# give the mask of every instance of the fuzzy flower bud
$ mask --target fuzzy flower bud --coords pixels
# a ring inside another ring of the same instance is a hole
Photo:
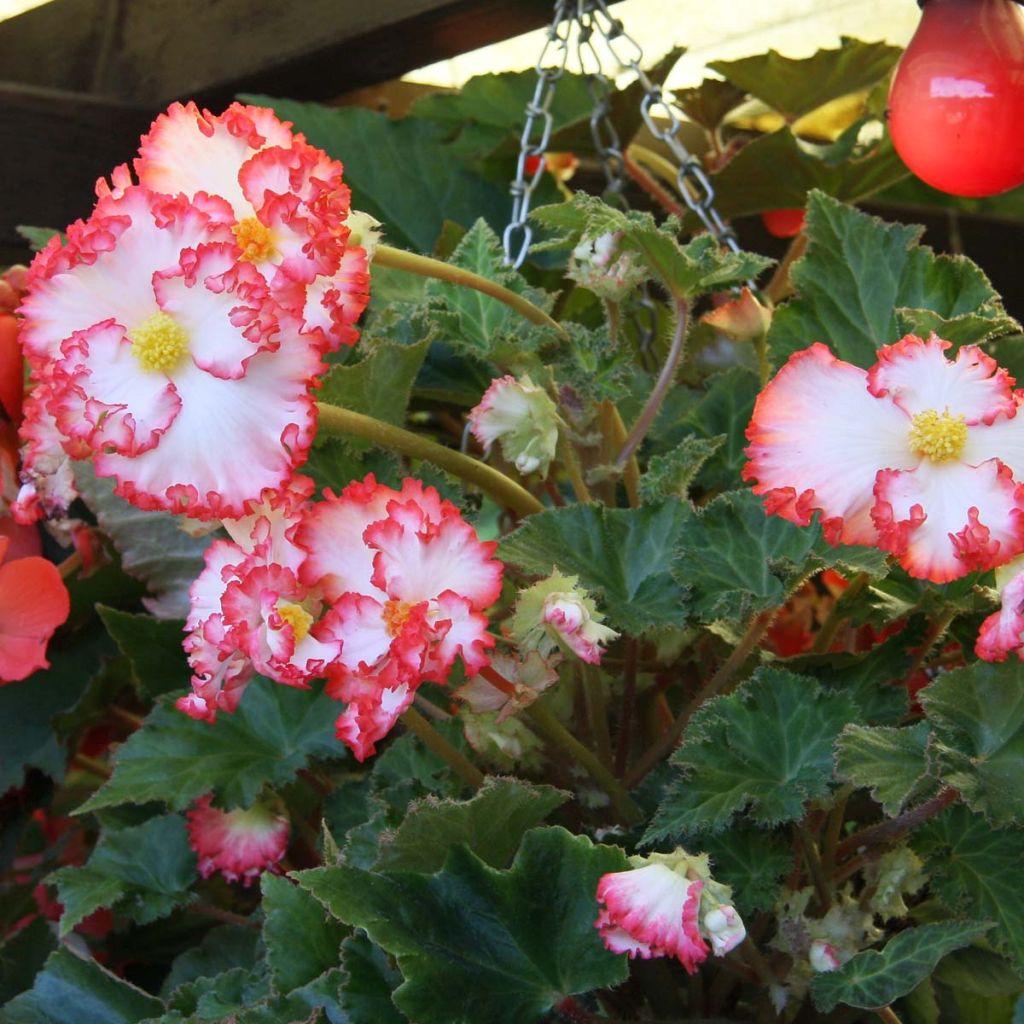
[[[631,870],[606,874],[598,882],[597,900],[604,904],[595,923],[607,948],[612,951],[645,958],[675,956],[691,975],[710,952],[717,956],[724,956],[744,939],[746,934],[742,920],[731,903],[731,889],[712,879],[707,854],[693,856],[678,848],[674,853],[630,857]]]
[[[289,823],[287,818],[276,814],[264,804],[256,803],[248,809],[220,810],[211,806],[211,795],[207,794],[196,802],[193,808],[187,812],[190,845],[197,855],[200,874],[205,878],[219,870],[229,882],[242,881],[247,888],[264,870],[276,871],[278,863],[283,859],[289,839]]]
[[[833,971],[839,968],[841,961],[835,948],[829,943],[822,939],[816,939],[811,944],[808,956],[810,964],[813,970],[820,973]]]
[[[555,404],[543,389],[533,384],[528,375],[519,380],[509,375],[493,381],[481,401],[468,415],[472,433],[488,453],[494,441],[500,441],[503,456],[515,465],[521,474],[537,471],[546,476],[556,450],[560,420]]]
[[[609,232],[594,238],[583,238],[574,248],[570,258],[567,276],[600,297],[613,301],[620,301],[644,279],[644,270],[638,263],[634,253],[620,251],[621,232]]]
[[[724,303],[702,317],[702,322],[708,324],[719,332],[736,341],[755,341],[767,335],[772,319],[772,311],[760,303],[748,288],[744,287],[738,297]]]
[[[586,590],[578,585],[578,577],[564,575],[555,570],[550,577],[520,592],[512,622],[512,631],[523,651],[537,650],[546,657],[557,647],[574,654],[586,662],[596,664],[600,662],[604,645],[619,636],[616,631],[602,624],[603,616]]]

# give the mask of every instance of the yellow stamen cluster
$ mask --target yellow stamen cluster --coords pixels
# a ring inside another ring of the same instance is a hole
[[[170,373],[179,367],[189,352],[189,338],[185,330],[167,313],[157,311],[128,333],[132,346],[132,352],[143,370],[149,372]]]
[[[277,609],[281,619],[292,627],[295,643],[298,644],[306,638],[314,621],[314,616],[299,604],[288,602],[280,602]]]
[[[953,416],[947,409],[940,413],[933,409],[927,410],[913,417],[909,438],[910,446],[913,451],[936,462],[950,461],[959,458],[967,441],[967,428],[964,416]]]
[[[408,618],[412,607],[409,603],[396,600],[390,600],[385,603],[383,611],[383,618],[389,635],[393,637],[397,635]]]
[[[250,217],[242,220],[233,226],[232,231],[238,245],[241,250],[241,259],[246,261],[257,262],[269,259],[274,255],[274,245],[271,230],[254,217]]]

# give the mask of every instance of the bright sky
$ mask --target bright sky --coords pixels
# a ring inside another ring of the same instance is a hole
[[[918,22],[921,13],[914,0],[703,0],[625,0],[610,9],[644,51],[647,64],[668,52],[674,44],[688,49],[668,80],[669,88],[700,83],[707,60],[739,58],[774,48],[791,57],[808,56],[819,48],[836,46],[843,34],[870,41],[885,40],[905,46]],[[415,71],[406,76],[406,80],[456,87],[472,75],[533,67],[544,41],[543,29]]]

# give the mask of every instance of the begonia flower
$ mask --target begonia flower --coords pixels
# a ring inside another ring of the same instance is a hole
[[[497,543],[481,541],[452,504],[416,480],[406,478],[400,491],[380,484],[371,475],[309,508],[295,534],[295,543],[307,553],[299,573],[300,581],[331,604],[323,620],[322,639],[340,642],[340,656],[327,667],[327,693],[349,705],[338,719],[337,733],[361,761],[371,754],[414,698],[416,689],[424,680],[443,684],[458,657],[472,675],[488,663],[487,651],[494,643],[484,611],[500,594],[503,565],[492,558]]]
[[[0,651],[0,682],[20,681],[38,669],[48,667],[46,648],[55,630],[67,619],[70,609],[68,592],[57,568],[46,559],[33,556],[4,561],[9,545],[8,537],[0,537]]]
[[[45,411],[27,410],[24,434],[29,440],[26,468],[30,476],[48,452],[32,450],[39,431],[47,432],[51,416],[62,438],[63,450],[76,459],[91,455],[97,474],[117,478],[116,492],[144,509],[164,509],[203,518],[243,515],[247,501],[265,489],[281,486],[304,459],[314,432],[315,408],[309,391],[322,367],[316,343],[300,336],[290,315],[271,300],[265,282],[252,264],[239,258],[219,202],[206,197],[195,203],[154,194],[136,185],[100,199],[90,220],[70,227],[66,246],[54,240],[33,262],[22,337]]]
[[[599,664],[605,645],[619,636],[618,632],[603,624],[603,615],[599,612],[593,599],[578,582],[578,577],[565,575],[555,570],[551,576],[520,592],[512,622],[512,632],[523,651],[536,650],[546,657],[558,648],[591,664]]]
[[[546,659],[536,651],[529,651],[521,660],[505,655],[496,655],[492,658],[491,665],[497,675],[504,683],[501,688],[483,675],[474,675],[455,691],[455,696],[468,704],[474,714],[497,713],[497,723],[501,723],[535,701],[559,679],[555,668],[559,655]]]
[[[820,343],[794,354],[758,397],[747,433],[750,444],[744,478],[755,481],[754,492],[764,497],[766,511],[805,526],[818,511],[825,538],[831,543],[873,545],[893,554],[910,575],[940,583],[1005,563],[1024,550],[1024,452],[1024,417],[1017,415],[1020,399],[1013,391],[1014,380],[976,346],[962,346],[951,360],[943,353],[952,346],[934,335],[926,341],[911,335],[879,350],[877,363],[866,371],[836,358]]]
[[[486,455],[496,441],[500,443],[503,456],[522,474],[538,471],[545,477],[555,454],[561,421],[554,403],[542,387],[535,386],[527,375],[520,380],[510,375],[493,380],[479,404],[470,411],[468,418],[472,434],[482,445]]]
[[[290,831],[288,819],[275,813],[267,805],[257,802],[247,809],[220,810],[211,805],[211,795],[207,794],[196,801],[193,807],[186,813],[190,846],[197,853],[199,873],[205,878],[218,871],[230,882],[241,881],[246,888],[265,871],[277,872],[287,849]]]
[[[646,271],[634,252],[621,250],[622,232],[608,232],[599,236],[581,239],[572,251],[567,270],[568,277],[600,297],[615,302],[620,301],[645,279]]]
[[[1001,608],[987,617],[981,625],[975,647],[976,655],[983,660],[998,662],[1005,661],[1009,654],[1016,653],[1019,660],[1024,660],[1024,555],[998,568],[995,574],[1001,602]]]
[[[604,904],[595,923],[607,948],[615,953],[626,953],[632,958],[676,957],[688,973],[694,973],[710,952],[723,957],[745,938],[746,932],[741,919],[731,903],[731,889],[711,879],[707,855],[694,857],[679,849],[670,855],[630,856],[631,870],[605,874],[598,882],[597,900]]]
[[[229,208],[226,216],[239,259],[249,262],[263,275],[275,300],[290,310],[300,323],[300,330],[330,350],[355,343],[359,333],[353,327],[369,301],[369,265],[375,240],[373,220],[365,215],[350,216],[350,191],[342,180],[342,164],[315,148],[267,109],[233,103],[219,116],[190,104],[175,103],[157,118],[142,142],[134,167],[142,186],[171,195],[182,193],[196,202],[205,194],[223,199]]]

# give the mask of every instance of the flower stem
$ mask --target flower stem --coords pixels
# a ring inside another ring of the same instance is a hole
[[[677,744],[691,718],[701,706],[726,688],[760,641],[776,614],[772,611],[756,616],[738,645],[723,664],[637,762],[625,779],[628,788],[634,788],[661,759],[670,753]]]
[[[901,1020],[895,1012],[889,1006],[879,1008],[874,1011],[880,1019],[888,1024],[902,1024]]]
[[[500,504],[522,515],[529,515],[545,510],[541,502],[517,483],[487,464],[404,429],[356,412],[325,403],[317,403],[320,427],[333,434],[352,434],[397,453],[431,462],[461,479],[477,486]]]
[[[639,654],[639,641],[632,637],[627,640],[623,700],[620,712],[619,725],[616,744],[615,772],[620,779],[625,775],[629,760],[633,716],[635,704]]]
[[[934,646],[943,635],[957,613],[955,609],[951,607],[939,612],[933,619],[919,651],[911,665],[907,670],[905,677],[909,678],[921,668]]]
[[[678,296],[675,300],[676,326],[667,357],[657,380],[644,406],[633,425],[615,461],[616,466],[624,468],[637,449],[652,426],[667,394],[671,387],[684,353],[688,320],[688,307],[684,298]]]
[[[642,819],[642,813],[626,791],[609,769],[605,767],[593,752],[578,741],[546,707],[535,702],[525,709],[525,713],[542,734],[551,742],[559,747],[582,766],[606,793],[619,816],[625,824],[632,825]]]
[[[445,762],[469,786],[474,789],[479,789],[484,781],[484,774],[452,745],[414,708],[408,707],[399,720],[423,742],[425,746]]]
[[[594,500],[583,477],[581,467],[572,443],[565,430],[559,429],[557,446],[557,456],[568,477],[578,503],[589,503]]]
[[[597,755],[605,766],[611,766],[612,762],[610,733],[608,722],[608,703],[604,684],[596,667],[581,662],[581,680],[590,733],[596,747]]]
[[[62,580],[65,580],[82,567],[83,561],[81,554],[76,551],[55,566]]]
[[[831,891],[823,871],[821,857],[806,822],[802,821],[798,825],[796,831],[821,910],[824,912],[831,905]]]
[[[564,329],[546,313],[522,296],[476,273],[434,259],[384,245],[378,245],[374,252],[374,262],[378,265],[448,282],[457,285],[472,288],[505,304],[536,325],[550,328],[564,338],[569,337]]]
[[[602,431],[614,447],[621,449],[626,445],[628,439],[624,423],[617,407],[609,401],[604,401],[601,406]],[[630,508],[637,508],[640,504],[639,492],[640,472],[637,457],[633,453],[625,463],[623,469],[623,480]],[[620,464],[616,459],[616,466]]]

